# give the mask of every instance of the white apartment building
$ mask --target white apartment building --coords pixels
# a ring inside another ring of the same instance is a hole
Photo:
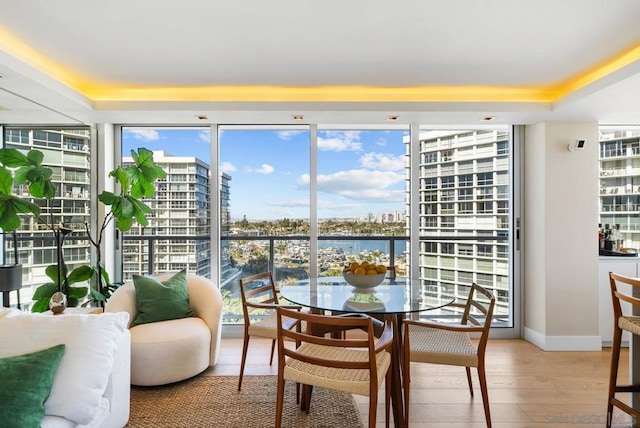
[[[123,275],[125,280],[130,278],[132,274],[147,273],[173,272],[183,269],[201,276],[210,277],[211,273],[210,220],[210,166],[202,160],[192,156],[174,156],[163,151],[153,151],[154,162],[166,172],[166,178],[157,182],[155,199],[145,201],[154,212],[149,218],[149,225],[144,228],[136,224],[125,236],[123,247],[124,256],[123,265]],[[123,157],[123,166],[129,165],[134,161],[129,157]],[[151,238],[131,240],[125,237],[143,235]],[[201,236],[202,240],[192,239]]]
[[[599,163],[600,203],[599,210],[601,227],[618,225],[623,237],[625,247],[640,248],[640,219],[639,215],[640,207],[640,131],[637,127],[628,129],[607,127],[600,127],[599,156]],[[596,235],[594,230],[594,240]]]
[[[90,246],[86,238],[84,223],[90,220],[90,133],[88,129],[39,129],[6,127],[4,147],[17,149],[26,154],[29,150],[36,149],[44,154],[43,165],[53,169],[52,180],[56,188],[56,195],[52,200],[38,199],[32,201],[41,207],[41,216],[40,221],[31,215],[24,217],[19,232],[19,260],[23,267],[23,287],[20,291],[20,299],[23,304],[30,302],[33,293],[38,285],[51,281],[45,274],[46,267],[57,263],[55,240],[53,232],[44,223],[56,225],[61,223],[76,231],[66,238],[63,247],[64,261],[71,272],[75,267],[90,264]],[[5,256],[7,262],[13,262],[12,239],[6,239]],[[16,188],[17,195],[29,196],[26,190]],[[17,296],[12,292],[11,301],[15,302]]]

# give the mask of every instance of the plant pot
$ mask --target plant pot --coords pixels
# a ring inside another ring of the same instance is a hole
[[[0,292],[7,292],[22,289],[22,267],[21,263],[16,265],[6,265],[0,266]]]

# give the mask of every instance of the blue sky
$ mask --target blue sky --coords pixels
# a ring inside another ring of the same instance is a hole
[[[288,218],[309,218],[310,147],[308,131],[265,129],[235,129],[228,127],[220,133],[220,169],[232,177],[230,185],[232,219],[237,220],[246,215],[248,220]],[[318,132],[318,218],[348,218],[404,210],[405,186],[405,146],[403,142],[404,131],[322,131]],[[123,133],[123,155],[128,156],[132,148],[145,147],[151,150],[163,150],[175,156],[195,156],[211,164],[209,132],[207,128],[127,128]]]

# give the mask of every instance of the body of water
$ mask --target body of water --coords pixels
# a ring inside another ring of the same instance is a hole
[[[326,248],[341,249],[347,254],[357,254],[364,251],[372,252],[375,251],[379,251],[384,254],[390,254],[390,243],[386,240],[336,240],[320,240],[318,243],[318,248]],[[403,253],[405,248],[405,241],[396,241],[395,246],[395,254],[398,255]]]

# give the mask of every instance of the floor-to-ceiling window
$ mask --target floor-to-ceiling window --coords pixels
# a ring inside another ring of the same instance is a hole
[[[514,223],[512,216],[512,137],[509,127],[442,130],[420,129],[418,142],[418,171],[410,171],[411,142],[409,128],[369,129],[365,127],[313,127],[283,130],[254,127],[221,127],[219,132],[221,189],[229,211],[221,210],[222,236],[220,263],[223,289],[228,306],[227,321],[239,319],[237,281],[241,276],[272,269],[279,284],[299,279],[314,272],[318,276],[337,275],[348,260],[370,260],[398,267],[399,274],[413,277],[417,292],[425,296],[438,293],[462,299],[466,297],[470,283],[475,282],[489,289],[496,297],[497,326],[512,326],[514,321],[511,230]],[[418,194],[418,229],[411,231],[409,219],[411,192]],[[410,239],[419,240],[416,273],[411,273]],[[317,233],[310,232],[315,221]],[[314,244],[317,251],[312,260]]]
[[[333,127],[319,127],[317,138],[317,171],[318,271],[319,277],[325,274],[340,275],[343,267],[350,261],[365,261],[394,267],[399,276],[407,276],[408,229],[407,224],[407,180],[408,172],[407,139],[409,128],[405,126],[374,129],[363,127],[351,127],[344,129]]]
[[[510,272],[512,264],[510,238],[512,197],[512,142],[511,133],[507,127],[497,128],[437,130],[421,127],[419,141],[419,171],[411,177],[417,177],[418,182],[411,182],[411,188],[419,191],[419,274],[422,296],[441,294],[463,299],[468,293],[469,285],[474,282],[488,289],[496,298],[496,325],[512,326],[513,322],[513,289]]]
[[[309,210],[310,132],[307,126],[286,127],[272,126],[265,127],[221,126],[218,131],[219,146],[220,202],[220,284],[225,304],[224,317],[226,322],[241,322],[242,314],[239,291],[239,278],[268,270],[273,272],[274,280],[280,284],[308,277],[310,269]]]
[[[90,264],[90,246],[85,235],[85,222],[91,221],[91,131],[86,127],[77,128],[65,127],[15,127],[9,126],[4,128],[3,139],[4,147],[16,149],[25,154],[31,150],[39,150],[44,156],[42,164],[52,170],[52,181],[56,189],[53,199],[35,199],[28,197],[28,193],[18,185],[13,189],[16,194],[28,198],[41,208],[40,218],[30,215],[22,215],[22,224],[18,231],[18,258],[23,267],[23,287],[20,291],[20,298],[23,308],[27,309],[32,303],[32,295],[38,286],[51,280],[45,274],[46,267],[57,263],[55,238],[51,226],[62,225],[74,231],[65,238],[65,243],[62,249],[64,260],[70,272],[77,266]],[[14,263],[13,240],[5,238],[4,263]],[[18,294],[12,291],[10,300],[13,305],[17,304]]]
[[[640,219],[638,214],[640,210],[640,126],[626,127],[602,126],[599,130],[599,172],[600,218],[599,222],[603,231],[613,231],[614,236],[622,241],[621,248],[640,249]]]
[[[210,129],[206,127],[166,127],[157,126],[153,127],[121,127],[122,163],[125,167],[132,162],[131,151],[143,147],[153,152],[153,161],[166,172],[166,178],[157,181],[155,197],[144,202],[154,211],[148,218],[149,224],[145,227],[135,224],[123,237],[123,280],[128,280],[134,274],[173,272],[183,269],[205,277],[210,277],[212,262],[210,227],[211,218],[210,189],[211,169],[210,164],[211,142]]]

